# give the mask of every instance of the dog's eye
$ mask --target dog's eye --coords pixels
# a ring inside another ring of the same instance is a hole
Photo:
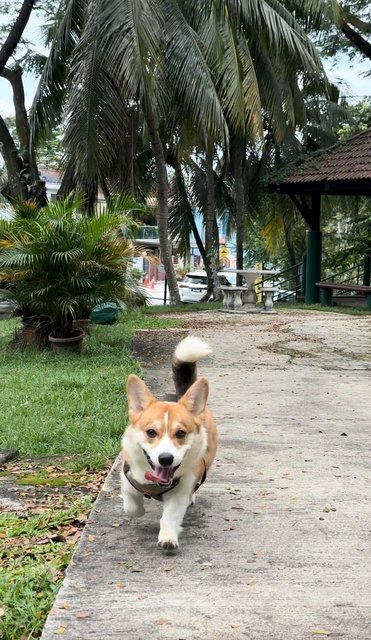
[[[146,433],[149,438],[155,438],[157,435],[157,433],[155,429],[148,429]]]
[[[179,439],[183,439],[185,438],[187,434],[186,431],[182,430],[178,430],[175,435]]]

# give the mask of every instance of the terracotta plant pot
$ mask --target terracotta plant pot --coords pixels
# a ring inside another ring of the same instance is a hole
[[[60,337],[55,337],[50,334],[49,339],[53,351],[58,354],[62,355],[66,353],[71,353],[80,354],[82,350],[82,343],[85,336],[85,332],[80,329],[76,329],[72,336],[64,338]]]
[[[80,329],[84,331],[87,335],[90,335],[91,329],[91,321],[88,317],[87,319],[81,319],[75,320],[73,326],[74,330],[78,330]]]

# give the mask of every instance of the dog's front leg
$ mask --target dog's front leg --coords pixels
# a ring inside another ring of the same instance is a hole
[[[144,503],[144,496],[136,489],[129,482],[123,472],[121,472],[121,494],[123,499],[124,509],[125,515],[131,518],[135,518],[143,516],[145,512]]]
[[[193,476],[189,478],[182,478],[181,484],[176,488],[163,496],[163,502],[164,504],[162,517],[160,521],[160,530],[158,540],[158,546],[163,549],[172,550],[177,549],[179,545],[178,540],[178,536],[182,528],[182,524],[187,508],[190,503],[190,498],[195,480]]]

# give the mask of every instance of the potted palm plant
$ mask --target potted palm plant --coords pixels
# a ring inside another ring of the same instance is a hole
[[[3,225],[0,231],[0,278],[6,291],[18,300],[21,310],[28,307],[36,317],[49,319],[49,340],[54,350],[80,352],[85,332],[76,326],[76,321],[96,305],[109,301],[120,304],[131,285],[128,266],[135,252],[129,231],[135,226],[127,211],[141,208],[128,198],[119,198],[110,203],[106,211],[98,212],[92,217],[82,216],[79,212],[80,203],[69,199],[53,203],[21,220],[17,214],[7,228]],[[124,225],[126,233],[121,232]]]

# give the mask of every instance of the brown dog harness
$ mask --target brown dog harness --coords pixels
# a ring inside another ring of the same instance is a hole
[[[141,484],[134,479],[129,477],[130,467],[127,461],[124,462],[123,471],[125,476],[130,484],[138,491],[143,494],[146,498],[150,499],[152,498],[162,502],[162,496],[176,487],[180,483],[180,478],[174,479],[170,485],[165,487],[163,485],[154,483],[146,484]],[[195,485],[194,494],[206,480],[207,472],[205,460],[203,458],[204,470],[201,480]]]

